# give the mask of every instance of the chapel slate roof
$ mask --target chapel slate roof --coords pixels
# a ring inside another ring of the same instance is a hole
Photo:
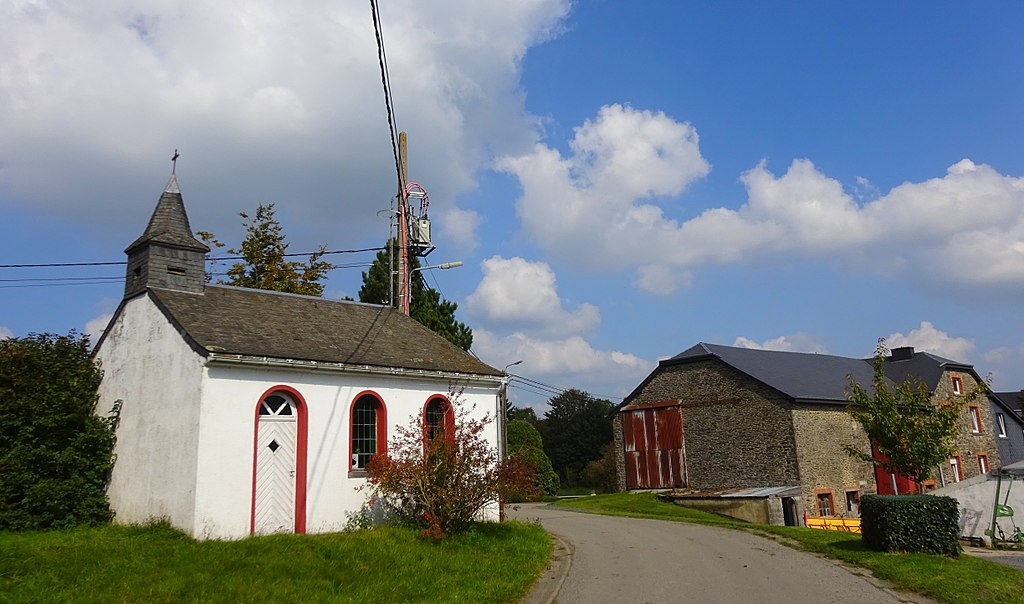
[[[177,182],[176,177],[172,174],[156,206],[145,231],[141,236],[125,249],[125,253],[129,254],[135,249],[148,242],[162,243],[171,246],[194,250],[205,253],[210,251],[208,246],[196,239],[192,233]]]
[[[201,354],[213,353],[429,371],[500,376],[500,371],[484,363],[393,307],[332,300],[315,297],[219,285],[207,285],[203,294],[151,288],[147,291],[159,308]]]
[[[661,362],[662,366],[716,358],[736,369],[788,396],[797,402],[845,403],[850,376],[871,393],[874,372],[871,363],[866,360],[821,354],[788,352],[743,348],[703,343],[699,343],[680,354]]]

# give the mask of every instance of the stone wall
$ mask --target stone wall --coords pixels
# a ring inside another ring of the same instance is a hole
[[[643,387],[629,402],[635,404],[679,400],[683,421],[687,475],[690,489],[711,490],[751,487],[785,486],[799,484],[799,474],[790,414],[790,405],[782,395],[732,368],[718,359],[699,362],[660,366]],[[617,456],[622,456],[621,418],[616,426]]]
[[[872,465],[851,457],[845,450],[846,445],[865,453],[870,454],[869,442],[861,426],[847,413],[842,405],[814,405],[802,404],[796,406],[792,414],[804,508],[810,516],[818,516],[817,494],[827,492],[832,494],[834,516],[857,516],[846,511],[846,491],[856,491],[863,493],[876,491]]]
[[[613,430],[616,472],[617,491],[621,492],[626,491],[625,448],[622,430],[622,417],[621,413],[616,413],[612,419]]]
[[[959,455],[964,480],[981,474],[978,459],[979,454],[986,454],[989,470],[1001,467],[995,432],[995,419],[992,415],[991,405],[983,395],[970,402],[978,407],[981,418],[981,432],[973,432],[966,396],[953,394],[952,381],[953,376],[961,378],[963,386],[962,393],[969,393],[977,386],[977,382],[970,372],[946,371],[940,378],[933,393],[932,401],[944,401],[950,398],[961,399],[965,403],[961,415],[960,430],[955,440],[954,455]],[[951,466],[948,462],[940,466],[942,477],[934,476],[939,486],[954,483]]]

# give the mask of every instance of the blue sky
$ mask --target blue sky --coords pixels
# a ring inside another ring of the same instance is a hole
[[[497,368],[522,359],[514,372],[538,382],[622,398],[662,359],[700,342],[868,357],[879,337],[975,365],[1000,391],[1024,388],[1024,66],[1024,3],[720,3],[533,0],[518,2],[440,1],[380,3],[398,127],[409,133],[410,177],[429,191],[436,249],[427,263],[463,260],[462,268],[426,273],[475,332],[474,352]],[[0,264],[122,261],[124,248],[141,233],[169,175],[171,153],[180,149],[177,176],[193,226],[234,245],[243,234],[237,213],[274,201],[293,251],[379,247],[390,233],[386,212],[396,186],[370,13],[366,2],[222,3],[98,0],[87,8],[72,2],[0,4]],[[0,268],[0,336],[76,329],[98,334],[121,298],[123,266]],[[357,295],[359,266],[331,272],[327,296]],[[511,397],[519,405],[542,405],[548,397],[514,382]],[[369,263],[372,253],[331,256],[339,264]]]

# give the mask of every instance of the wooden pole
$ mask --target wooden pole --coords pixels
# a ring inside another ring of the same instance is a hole
[[[400,167],[399,196],[399,236],[398,240],[399,252],[399,294],[400,308],[404,315],[409,315],[410,295],[409,247],[408,242],[409,229],[408,222],[408,204],[406,188],[408,182],[407,135],[404,131],[399,133],[399,163]]]

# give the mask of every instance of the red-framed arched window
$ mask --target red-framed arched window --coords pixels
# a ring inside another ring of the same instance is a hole
[[[371,458],[377,454],[386,452],[387,444],[387,411],[383,400],[377,393],[370,391],[363,391],[353,399],[350,410],[349,471],[364,471]]]
[[[429,441],[441,436],[453,441],[455,437],[454,410],[447,397],[440,395],[434,395],[427,400],[423,410],[424,434],[425,440]]]

